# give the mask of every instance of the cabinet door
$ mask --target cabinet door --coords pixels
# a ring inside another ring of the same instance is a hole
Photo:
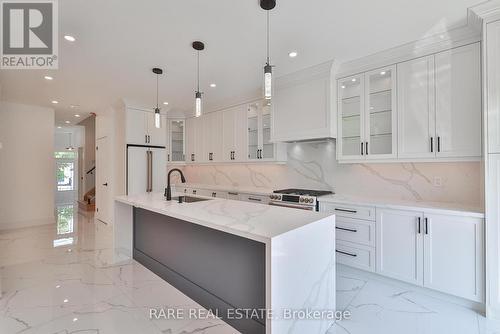
[[[186,130],[185,128],[186,136],[186,148],[185,161],[187,162],[191,162],[194,158],[195,151],[196,137],[196,131],[195,118],[190,118],[186,119]]]
[[[143,111],[132,109],[127,109],[126,114],[126,140],[127,144],[132,144],[143,145],[147,144],[146,135],[147,135],[146,131],[147,127],[146,118],[146,113]]]
[[[437,142],[436,153],[437,157],[481,157],[481,145],[482,141],[481,134],[482,109],[481,86],[481,68],[480,45],[478,43],[439,53],[435,56],[436,78],[436,138]]]
[[[275,144],[271,142],[271,102],[267,100],[264,104],[261,109],[261,126],[262,136],[261,134],[262,140],[261,151],[260,156],[261,154],[261,159],[271,160],[275,160]]]
[[[248,141],[247,139],[248,147],[248,160],[257,160],[259,156],[259,152],[262,142],[260,127],[261,121],[260,116],[259,107],[257,103],[252,103],[247,108],[247,133]]]
[[[395,95],[396,91],[395,80],[396,70],[395,65],[391,67],[365,73],[365,89],[366,93],[365,98],[365,134],[365,153],[367,159],[378,159],[395,158],[397,154],[397,124],[396,99]]]
[[[223,155],[222,151],[223,147],[222,112],[215,112],[211,113],[210,124],[209,129],[205,128],[210,132],[210,137],[212,157],[212,161],[217,162],[223,161]]]
[[[339,143],[338,147],[338,156],[339,160],[357,160],[364,159],[365,155],[364,119],[364,75],[360,75],[338,80],[338,94],[339,98],[338,105],[338,139]]]
[[[377,246],[376,263],[376,269],[378,273],[394,278],[415,284],[423,285],[423,231],[422,227],[423,215],[415,212],[408,211],[386,210],[377,210],[376,231]]]
[[[165,115],[160,115],[161,123],[160,129],[155,127],[155,118],[154,113],[150,112],[145,112],[146,118],[147,129],[147,133],[149,137],[148,145],[155,146],[160,146],[165,147],[167,144],[167,121]]]
[[[487,93],[488,97],[487,102],[487,110],[486,114],[488,126],[488,153],[500,153],[500,71],[500,20],[492,23],[487,24],[487,38],[486,47],[487,69],[488,73],[487,80]]]
[[[185,120],[169,120],[169,143],[168,148],[169,152],[168,161],[177,162],[185,161]]]
[[[208,161],[208,154],[205,154],[204,149],[205,151],[204,139],[205,141],[205,117],[201,116],[203,117],[198,117],[194,118],[195,139],[194,148],[194,162],[204,162]]]
[[[397,64],[398,127],[398,158],[430,158],[435,157],[435,104],[434,81],[434,56],[429,56]]]
[[[483,220],[479,218],[430,214],[425,214],[425,220],[426,224],[424,238],[424,286],[476,301],[481,302],[483,297]]]
[[[235,123],[234,127],[235,131],[234,142],[234,160],[239,162],[247,160],[248,152],[247,139],[248,141],[247,132],[247,113],[246,106],[239,106],[235,111],[235,115],[234,119]]]
[[[222,132],[223,140],[222,161],[232,161],[232,153],[235,149],[235,144],[236,130],[235,126],[237,121],[235,121],[237,109],[233,108],[234,109],[229,109],[222,112]]]

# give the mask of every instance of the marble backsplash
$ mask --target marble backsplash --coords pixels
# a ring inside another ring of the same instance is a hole
[[[425,163],[352,164],[339,164],[336,160],[335,141],[324,142],[288,144],[288,162],[284,164],[229,164],[198,166],[186,166],[182,168],[189,183],[195,183],[235,187],[254,187],[270,189],[279,189],[292,187],[325,190],[332,190],[337,194],[358,196],[372,198],[380,198],[426,202],[442,202],[478,206],[483,205],[483,182],[481,162]]]

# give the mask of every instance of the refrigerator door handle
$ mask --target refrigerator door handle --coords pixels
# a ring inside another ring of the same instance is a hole
[[[146,151],[147,159],[147,177],[146,192],[150,193],[151,175],[151,151],[147,150],[149,151]]]
[[[149,187],[151,193],[153,190],[153,151],[150,151],[150,171],[149,169],[150,180]]]

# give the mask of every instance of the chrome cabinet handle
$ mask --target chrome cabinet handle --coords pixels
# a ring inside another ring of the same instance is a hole
[[[421,219],[419,216],[417,219],[417,234],[421,234]]]
[[[338,250],[336,250],[336,253],[338,253],[349,256],[353,257],[357,257],[357,254],[354,254]]]
[[[426,218],[424,218],[425,228],[425,234],[428,235],[429,233],[429,220],[426,216]]]
[[[369,154],[368,143],[367,141],[365,144],[365,155],[368,155]]]
[[[361,146],[361,155],[364,155],[364,144],[362,141]]]
[[[430,139],[430,152],[433,153],[434,151],[434,139],[432,136]]]
[[[441,150],[441,141],[439,135],[437,138],[437,152],[440,152]]]

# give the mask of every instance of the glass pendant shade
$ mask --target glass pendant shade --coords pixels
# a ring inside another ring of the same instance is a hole
[[[271,99],[272,97],[272,66],[268,64],[264,67],[264,93],[265,99]]]
[[[155,123],[155,127],[157,128],[161,128],[161,121],[160,110],[159,108],[155,108],[155,115],[154,113],[155,119],[154,117]]]
[[[195,97],[195,115],[196,117],[200,117],[202,113],[202,96],[201,92],[196,92]]]

